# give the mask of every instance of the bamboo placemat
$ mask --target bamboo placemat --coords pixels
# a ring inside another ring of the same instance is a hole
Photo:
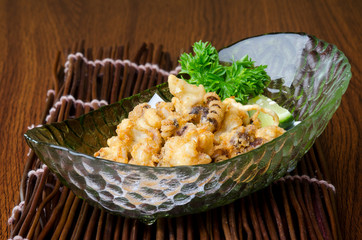
[[[296,170],[268,187],[229,205],[202,213],[175,218],[159,219],[155,224],[148,226],[136,220],[113,215],[93,207],[77,197],[66,187],[62,185],[46,166],[42,164],[32,151],[29,152],[21,183],[20,202],[14,209],[8,221],[12,239],[186,239],[341,239],[336,209],[334,186],[328,183],[329,177],[318,139],[309,152],[303,157]],[[143,44],[132,57],[129,46],[118,46],[99,49],[96,54],[81,42],[63,54],[58,54],[54,67],[54,89],[48,91],[42,124],[59,121],[79,116],[103,105],[114,102],[167,80],[167,76],[176,66],[168,52],[163,51],[162,46],[155,48],[153,44]],[[60,61],[64,56],[68,56],[64,65]]]

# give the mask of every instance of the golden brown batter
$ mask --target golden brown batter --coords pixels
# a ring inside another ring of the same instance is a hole
[[[154,109],[145,103],[139,104],[117,127],[117,136],[111,137],[107,142],[108,147],[101,148],[94,156],[124,163],[151,166],[165,166],[169,167],[181,165],[194,165],[222,161],[251,150],[283,134],[286,131],[278,126],[279,122],[278,116],[273,112],[256,105],[243,105],[237,102],[232,98],[228,98],[222,101],[216,93],[206,93],[204,87],[192,85],[170,74],[168,81],[170,91],[174,96],[170,102],[159,102]],[[257,115],[261,112],[271,115],[274,120],[274,125],[261,128]],[[248,111],[257,110],[253,116],[249,117]]]

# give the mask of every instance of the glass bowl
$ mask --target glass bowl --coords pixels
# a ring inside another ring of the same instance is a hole
[[[62,122],[49,124],[27,131],[25,135],[26,141],[44,163],[56,174],[58,178],[78,196],[93,205],[115,214],[119,214],[127,217],[138,218],[147,223],[152,223],[158,218],[184,215],[203,211],[230,203],[235,200],[267,186],[295,168],[298,161],[309,149],[324,129],[339,105],[342,97],[348,86],[351,76],[350,65],[344,54],[333,45],[309,35],[301,33],[275,33],[245,39],[219,51],[220,60],[225,62],[243,57],[246,53],[259,65],[268,65],[267,71],[271,77],[272,81],[265,94],[291,111],[295,119],[301,122],[281,136],[252,151],[222,162],[203,165],[170,167],[152,167],[124,164],[93,157],[93,153],[106,144],[106,139],[114,135],[116,127],[138,103],[148,102],[155,92],[167,99],[172,98],[165,83],[77,118]]]

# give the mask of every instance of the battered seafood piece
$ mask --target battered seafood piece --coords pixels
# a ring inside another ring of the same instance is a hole
[[[106,142],[109,147],[101,148],[97,153],[96,151],[95,156],[123,163],[151,166],[155,166],[156,164],[153,160],[153,156],[158,154],[160,152],[162,140],[161,135],[159,130],[161,126],[161,117],[157,114],[155,109],[150,108],[149,104],[140,104],[131,112],[129,114],[129,118],[124,120],[118,125],[116,130],[117,136],[112,137]]]
[[[183,115],[188,115],[191,111],[192,107],[196,105],[201,103],[203,98],[206,93],[204,88],[202,85],[198,86],[192,85],[185,82],[184,80],[180,79],[173,75],[170,75],[168,79],[169,87],[170,91],[174,97],[172,100],[172,102],[175,107],[177,112]]]
[[[177,133],[181,136],[176,135],[169,139],[165,144],[162,150],[162,157],[159,163],[159,166],[172,166],[185,165],[206,164],[212,162],[211,156],[213,152],[213,134],[205,129],[201,128],[197,128],[194,124],[188,123],[183,127],[182,132]]]
[[[117,127],[117,136],[111,137],[107,142],[108,147],[101,148],[94,156],[120,162],[140,165],[169,167],[183,165],[194,165],[222,161],[249,151],[283,134],[286,131],[278,126],[279,122],[278,116],[272,111],[262,108],[257,105],[243,105],[230,98],[221,101],[219,96],[212,92],[206,93],[204,87],[192,85],[170,74],[168,81],[170,91],[174,97],[170,102],[160,102],[156,104],[156,108],[152,108],[146,103],[140,104],[130,113],[128,118],[123,120]],[[273,125],[262,128],[258,118],[260,112],[271,115],[274,121]],[[251,118],[247,111],[256,111]]]
[[[200,122],[205,125],[206,123],[207,128],[211,131],[215,131],[220,128],[222,122],[224,117],[225,110],[225,106],[221,101],[219,97],[216,93],[211,92],[206,94],[205,93],[203,100],[205,105],[206,103],[207,107],[206,115],[201,118]]]

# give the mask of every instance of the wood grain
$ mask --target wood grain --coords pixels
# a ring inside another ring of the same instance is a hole
[[[75,42],[85,40],[87,45],[96,49],[102,46],[111,46],[129,43],[133,52],[144,42],[160,44],[170,53],[173,61],[194,42],[201,39],[211,41],[218,49],[246,37],[271,32],[306,32],[334,44],[345,53],[351,63],[353,76],[348,89],[342,100],[340,107],[319,139],[328,161],[328,167],[331,174],[329,181],[337,188],[337,203],[342,233],[345,239],[357,239],[362,236],[361,223],[361,167],[359,162],[361,149],[360,142],[361,97],[362,35],[361,22],[362,1],[283,0],[277,1],[262,0],[246,1],[165,1],[161,0],[147,1],[97,1],[93,0],[69,1],[51,1],[1,0],[0,8],[0,143],[3,147],[0,153],[0,239],[5,239],[9,236],[7,221],[13,207],[19,203],[19,186],[28,149],[24,140],[23,135],[28,126],[39,124],[45,104],[47,90],[52,88],[52,68],[58,50],[65,51],[73,46]]]

